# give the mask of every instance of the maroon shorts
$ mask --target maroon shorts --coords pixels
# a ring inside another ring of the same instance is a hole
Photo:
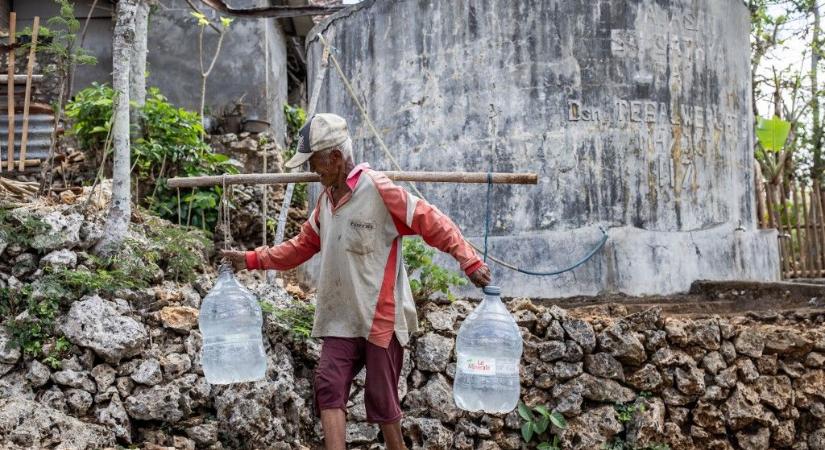
[[[401,412],[398,393],[398,383],[403,360],[403,348],[394,335],[387,349],[370,343],[364,338],[351,338],[329,337],[324,338],[320,359],[314,375],[314,403],[316,414],[320,415],[320,411],[326,409],[343,409],[346,413],[346,406],[349,396],[352,381],[362,368],[366,366],[365,394],[364,398],[368,422],[376,423],[392,423],[401,419]]]

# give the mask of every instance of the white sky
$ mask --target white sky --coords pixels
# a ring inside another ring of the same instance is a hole
[[[761,69],[758,73],[765,76],[772,77],[774,67],[780,71],[788,69],[796,73],[801,71],[807,73],[810,69],[810,55],[805,52],[810,36],[794,36],[794,32],[799,31],[810,25],[810,18],[804,15],[796,15],[789,17],[788,23],[782,27],[784,31],[779,34],[780,39],[787,39],[784,43],[767,54],[761,64]],[[772,115],[773,110],[770,94],[757,102],[758,114],[764,117]],[[774,16],[781,15],[786,8],[781,5],[769,6],[769,13]],[[821,0],[821,9],[825,9],[825,0]],[[825,79],[825,73],[820,74],[820,80]]]

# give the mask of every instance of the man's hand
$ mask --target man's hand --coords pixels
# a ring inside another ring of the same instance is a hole
[[[491,272],[489,268],[485,263],[483,265],[471,273],[469,277],[473,284],[478,287],[484,287],[490,284],[491,280]]]
[[[232,265],[235,271],[246,269],[246,252],[242,251],[228,250],[221,250],[220,253],[221,258],[226,258]]]

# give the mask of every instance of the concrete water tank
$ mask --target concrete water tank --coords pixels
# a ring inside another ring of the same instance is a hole
[[[776,231],[756,230],[753,159],[753,120],[750,82],[749,13],[741,0],[398,0],[367,0],[336,14],[317,26],[308,39],[311,81],[318,71],[322,47],[316,34],[323,33],[391,151],[405,170],[538,172],[539,186],[494,186],[490,253],[528,269],[553,269],[568,266],[587,253],[600,240],[599,226],[609,231],[609,242],[591,261],[574,271],[555,277],[531,277],[493,265],[495,278],[505,295],[551,297],[617,292],[632,294],[660,294],[684,291],[697,279],[777,280],[780,274]],[[348,118],[358,160],[371,162],[374,168],[393,170],[331,65],[319,93],[318,110],[337,113]],[[481,244],[484,231],[485,185],[421,184],[423,194],[458,223],[473,242]]]

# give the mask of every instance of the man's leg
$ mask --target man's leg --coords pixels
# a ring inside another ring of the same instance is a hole
[[[403,439],[400,422],[402,416],[398,394],[398,383],[403,361],[403,348],[394,335],[388,348],[383,348],[367,342],[366,359],[365,404],[368,421],[379,424],[383,434],[387,450],[406,450]]]
[[[336,408],[334,409],[325,409],[320,412],[324,436],[325,450],[346,450],[345,434],[346,422],[346,416],[343,410]]]
[[[396,422],[384,424],[380,424],[380,428],[384,437],[387,450],[406,450],[406,447],[403,438],[400,421],[396,421]]]
[[[364,365],[363,356],[364,338],[338,338],[328,337],[324,339],[319,361],[315,371],[314,382],[314,395],[315,411],[321,418],[324,435],[324,439],[327,450],[345,450],[346,406],[348,399],[352,380]]]

